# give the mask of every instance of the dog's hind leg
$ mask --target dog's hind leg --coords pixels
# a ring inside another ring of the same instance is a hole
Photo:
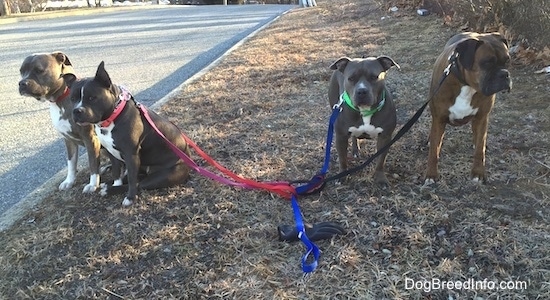
[[[189,169],[184,163],[180,162],[168,168],[162,168],[154,171],[148,174],[139,184],[139,188],[144,190],[148,190],[168,187],[177,185],[185,183],[188,179],[189,175]]]

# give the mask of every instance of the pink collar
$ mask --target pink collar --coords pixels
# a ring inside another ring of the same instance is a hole
[[[110,116],[105,120],[100,122],[99,125],[101,127],[106,127],[110,126],[123,110],[127,101],[129,101],[132,97],[130,93],[124,88],[121,87],[121,92],[119,96],[119,100],[118,100],[114,110]]]

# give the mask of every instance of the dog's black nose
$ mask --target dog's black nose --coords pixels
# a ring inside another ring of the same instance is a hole
[[[504,80],[508,79],[510,78],[510,74],[508,70],[501,70],[501,71],[498,76],[499,79]]]
[[[368,96],[368,89],[364,88],[359,88],[361,89],[357,89],[356,94],[357,92],[357,96],[362,97],[366,96],[367,94]]]
[[[26,80],[22,80],[20,81],[19,82],[19,87],[26,87],[28,85],[28,81]]]
[[[78,115],[82,114],[84,110],[82,107],[78,107],[80,108],[75,108],[73,111],[73,115],[77,116]]]

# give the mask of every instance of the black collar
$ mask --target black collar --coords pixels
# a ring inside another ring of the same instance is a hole
[[[458,79],[460,83],[464,85],[468,85],[465,80],[463,71],[459,65],[458,62],[459,53],[455,51],[449,56],[448,60],[449,62],[448,71],[451,73]]]

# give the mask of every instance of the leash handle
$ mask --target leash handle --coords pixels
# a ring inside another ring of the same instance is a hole
[[[310,241],[306,234],[305,228],[300,210],[295,196],[296,192],[294,188],[287,182],[276,182],[262,183],[247,179],[231,172],[215,161],[197,146],[195,143],[182,133],[181,134],[185,141],[198,152],[205,159],[220,170],[238,180],[236,181],[227,179],[198,166],[190,157],[175,145],[160,131],[151,118],[146,108],[140,104],[136,104],[142,114],[159,136],[163,138],[172,151],[176,154],[188,165],[199,173],[224,184],[251,189],[256,188],[262,188],[280,195],[284,197],[291,198],[298,236],[307,249],[301,260],[302,270],[306,273],[312,272],[316,269],[320,255],[320,250],[314,243]]]
[[[292,194],[291,200],[294,216],[296,224],[296,228],[298,233],[298,237],[306,248],[306,253],[302,257],[301,261],[302,269],[304,273],[310,273],[314,271],[318,265],[318,261],[320,257],[320,251],[318,247],[312,242],[311,242],[307,236],[304,225],[302,216],[296,197]]]

